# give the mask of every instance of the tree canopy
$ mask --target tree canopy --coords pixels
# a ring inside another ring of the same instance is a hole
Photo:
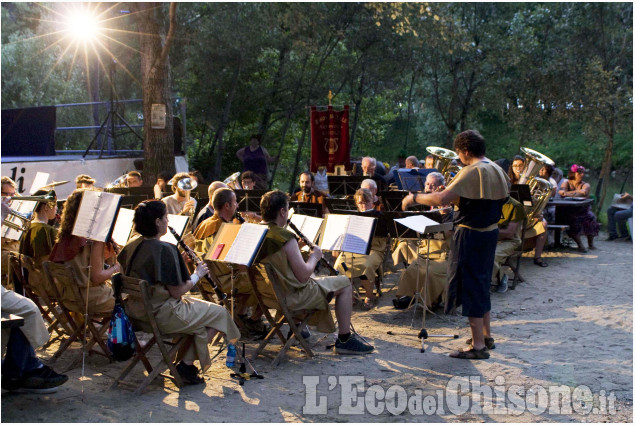
[[[425,146],[450,146],[456,132],[469,128],[479,129],[488,142],[488,155],[494,158],[514,156],[521,145],[531,147],[554,159],[561,168],[580,162],[606,176],[615,168],[632,167],[632,3],[178,3],[169,56],[171,94],[186,103],[189,164],[209,178],[221,179],[242,168],[234,153],[248,143],[249,134],[260,133],[271,155],[280,155],[273,180],[274,186],[287,189],[308,165],[310,150],[308,122],[309,106],[327,104],[327,93],[332,90],[334,106],[350,104],[352,156],[371,155],[393,163],[400,152],[425,157]],[[51,31],[51,23],[60,12],[58,4],[2,3],[2,108],[88,101],[86,66],[74,61]],[[157,3],[156,25],[165,25],[154,34],[136,35],[149,30],[136,15],[141,11],[137,4],[120,4],[133,15],[110,20],[110,50],[127,72],[118,73],[118,97],[123,98],[141,97],[143,89],[140,53],[144,37],[165,40],[170,17],[168,3]]]

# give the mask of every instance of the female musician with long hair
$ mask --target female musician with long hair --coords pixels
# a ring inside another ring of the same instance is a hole
[[[525,160],[521,155],[516,155],[513,159],[512,163],[508,171],[508,175],[512,184],[517,184],[520,178],[525,165]]]
[[[589,249],[597,249],[593,244],[594,237],[598,235],[600,227],[595,215],[591,212],[590,204],[584,207],[572,209],[571,214],[567,216],[567,223],[570,227],[567,233],[576,243],[580,252],[587,252],[580,238],[581,235],[586,235],[588,241]],[[573,163],[570,169],[567,179],[562,182],[558,193],[563,197],[577,197],[588,198],[590,191],[590,184],[583,181],[584,176],[586,173],[585,167]]]
[[[121,271],[121,266],[116,262],[114,249],[111,244],[95,241],[72,235],[72,232],[83,194],[89,189],[77,189],[66,200],[61,218],[61,223],[56,242],[49,257],[49,261],[71,265],[83,285],[79,288],[83,298],[88,291],[88,312],[111,312],[114,306],[114,297],[110,283],[110,279],[113,274]],[[62,297],[65,304],[70,310],[80,313],[85,313],[70,299],[63,299],[68,295],[62,287]],[[106,268],[107,262],[110,267]]]
[[[203,382],[193,361],[198,359],[204,373],[209,367],[211,363],[207,345],[218,331],[225,334],[230,343],[235,343],[241,335],[228,311],[221,306],[184,295],[209,271],[203,262],[196,269],[195,273],[190,276],[183,260],[176,247],[159,239],[168,231],[167,208],[163,202],[154,200],[140,203],[136,208],[133,220],[135,230],[141,235],[130,241],[122,250],[118,257],[124,270],[125,275],[148,281],[153,288],[151,301],[159,329],[164,333],[181,333],[194,335],[194,344],[184,353],[182,361],[177,365],[177,369],[187,384],[197,384]],[[142,305],[129,302],[126,306],[126,311],[133,322],[144,322],[146,314]]]

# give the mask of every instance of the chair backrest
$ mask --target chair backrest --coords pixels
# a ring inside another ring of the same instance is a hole
[[[18,286],[22,287],[22,289],[25,289],[26,278],[23,272],[23,267],[22,262],[23,258],[22,254],[12,251],[8,251],[9,270],[10,270],[9,274],[19,281],[17,282],[13,282],[14,286],[14,290],[18,289]]]
[[[142,303],[146,314],[146,318],[158,339],[161,336],[151,302],[150,303],[152,291],[150,284],[146,281],[122,275],[122,286],[121,290],[122,296],[127,295],[129,301],[138,302]],[[135,327],[143,331],[148,331],[148,329],[144,329],[137,321],[136,324],[134,318],[131,318]]]
[[[71,266],[61,263],[54,263],[46,260],[43,264],[44,273],[49,286],[58,302],[71,311],[75,311],[81,313],[85,313],[86,309],[85,301],[80,292],[79,287],[79,279]],[[75,309],[68,308],[72,305],[79,307]]]

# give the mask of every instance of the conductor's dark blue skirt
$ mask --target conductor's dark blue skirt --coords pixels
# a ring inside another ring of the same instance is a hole
[[[490,293],[490,286],[496,246],[499,230],[495,229],[487,232],[481,232],[462,227],[456,227],[453,238],[448,263],[448,283],[445,310],[446,314],[450,313],[454,308],[462,305],[462,316],[481,318],[491,310]]]

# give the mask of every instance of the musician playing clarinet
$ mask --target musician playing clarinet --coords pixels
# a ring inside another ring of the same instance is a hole
[[[240,333],[228,311],[222,306],[184,295],[209,271],[203,262],[196,269],[195,273],[190,276],[183,259],[174,245],[161,241],[160,237],[167,233],[168,227],[167,208],[163,202],[153,200],[140,203],[135,209],[133,221],[135,231],[141,235],[131,240],[122,250],[118,257],[125,275],[145,280],[152,286],[151,298],[150,302],[157,318],[157,324],[161,332],[166,334],[179,333],[194,335],[194,344],[188,348],[177,368],[186,384],[197,384],[203,382],[203,378],[199,376],[199,369],[192,363],[198,358],[203,373],[210,367],[211,361],[207,345],[218,331],[224,333],[229,342],[235,344],[240,337]],[[148,326],[143,304],[127,302],[126,311],[133,322],[140,322]]]
[[[490,356],[487,344],[494,349],[494,342],[490,330],[490,282],[498,233],[498,221],[501,216],[502,207],[509,194],[509,177],[497,166],[485,156],[485,141],[478,131],[468,130],[458,134],[454,141],[454,149],[465,166],[453,179],[444,191],[427,194],[409,194],[403,204],[419,203],[432,206],[453,203],[459,207],[454,216],[455,230],[451,246],[448,270],[448,278],[449,284],[445,309],[448,314],[457,306],[462,305],[462,315],[468,317],[472,336],[468,341],[470,349],[466,351],[460,350],[450,353],[450,357],[466,359],[486,359]]]
[[[304,260],[294,233],[284,228],[288,220],[289,206],[289,196],[282,191],[270,191],[263,196],[260,203],[262,217],[269,229],[259,253],[258,262],[271,264],[289,291],[286,301],[290,310],[314,309],[318,310],[309,323],[316,326],[320,332],[333,332],[335,327],[328,305],[333,296],[335,296],[335,312],[338,324],[338,336],[334,348],[336,354],[364,354],[372,352],[375,348],[350,332],[352,301],[352,287],[349,279],[342,275],[324,277],[313,279],[311,275],[323,254],[318,246],[312,247],[308,260]],[[258,279],[257,284],[266,304],[274,309],[277,304],[274,291],[265,281]]]
[[[233,269],[221,262],[212,262],[210,270],[218,280],[219,285],[222,291],[229,296],[234,287],[238,302],[243,308],[238,313],[246,328],[242,331],[260,335],[267,330],[261,319],[262,313],[257,306],[257,301],[253,294],[251,283],[245,266],[239,266]],[[203,256],[208,252],[218,231],[223,223],[230,223],[241,224],[236,218],[236,211],[238,206],[235,193],[231,188],[218,188],[213,195],[212,200],[214,208],[214,215],[201,223],[194,234],[196,241],[196,250]],[[254,307],[251,317],[246,316],[248,307]]]

